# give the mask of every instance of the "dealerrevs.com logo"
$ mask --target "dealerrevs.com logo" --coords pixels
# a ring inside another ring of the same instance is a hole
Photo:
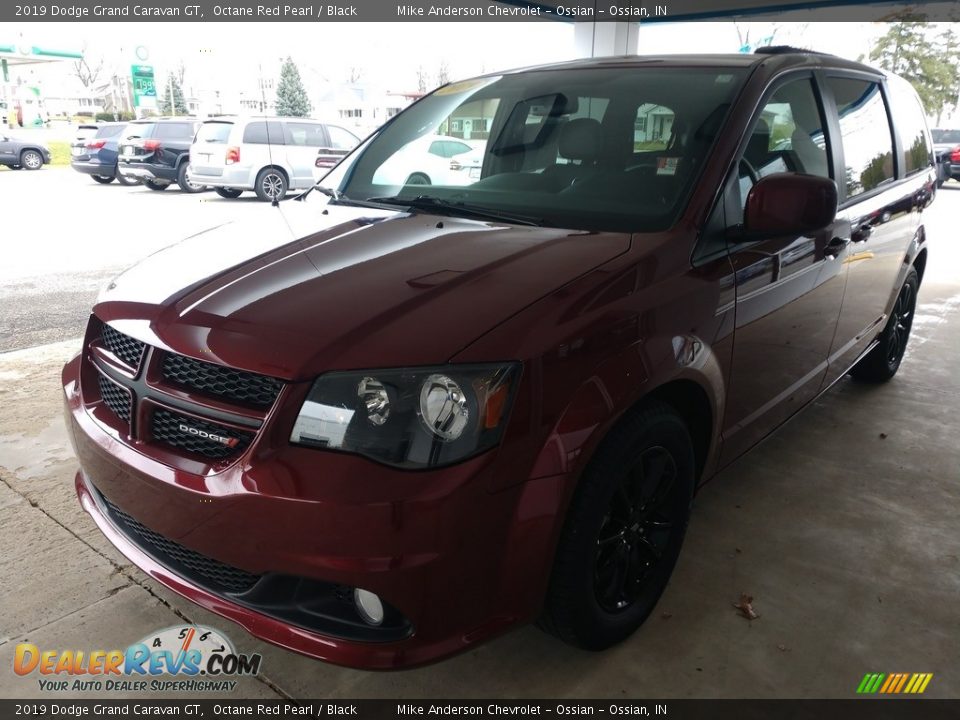
[[[230,678],[258,675],[262,658],[260,654],[238,654],[232,643],[222,632],[208,627],[186,625],[170,627],[150,635],[122,650],[43,649],[32,643],[21,643],[16,646],[14,657],[14,672],[20,676],[38,675],[39,690],[47,692],[71,691],[122,692],[167,691],[233,691],[238,682]]]

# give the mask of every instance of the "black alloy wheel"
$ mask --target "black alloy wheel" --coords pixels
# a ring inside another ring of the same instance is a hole
[[[683,510],[670,502],[678,474],[676,462],[668,450],[660,445],[645,450],[634,467],[624,476],[613,497],[599,533],[594,572],[594,589],[597,600],[603,610],[610,613],[619,612],[633,605],[641,594],[645,583],[664,556],[675,523],[684,519],[676,514],[686,515]]]

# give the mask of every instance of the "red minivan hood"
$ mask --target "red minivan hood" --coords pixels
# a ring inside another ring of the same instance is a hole
[[[332,205],[325,213],[309,203],[291,203],[267,209],[256,223],[235,222],[206,231],[152,255],[119,276],[103,292],[94,310],[98,317],[137,339],[180,353],[290,380],[310,378],[326,370],[441,364],[484,333],[553,290],[629,249],[629,235],[507,225],[500,223]]]

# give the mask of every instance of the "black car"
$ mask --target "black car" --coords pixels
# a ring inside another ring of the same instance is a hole
[[[49,164],[51,160],[50,150],[44,144],[33,141],[18,139],[6,134],[0,129],[0,164],[13,169],[24,168],[28,170],[38,170],[45,164]]]
[[[938,184],[942,185],[946,180],[953,179],[960,180],[960,129],[932,129],[931,133],[938,166]]]
[[[139,179],[123,177],[118,172],[119,143],[134,131],[128,129],[131,124],[124,122],[118,123],[107,123],[94,130],[93,134],[83,138],[79,137],[71,146],[71,167],[78,172],[91,176],[94,181],[104,184],[112,182],[116,178],[121,185],[132,185],[139,184]]]
[[[191,117],[174,117],[170,118],[156,118],[132,122],[129,126],[129,137],[121,142],[118,167],[119,174],[125,178],[142,181],[147,188],[158,191],[164,190],[174,182],[185,192],[198,192],[204,190],[205,186],[189,183],[187,176],[190,146],[202,121]]]

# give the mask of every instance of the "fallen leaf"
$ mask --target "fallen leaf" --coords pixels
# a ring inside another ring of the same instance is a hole
[[[752,603],[754,598],[746,593],[742,593],[739,602],[733,604],[734,607],[739,610],[743,617],[749,620],[757,619],[759,616],[753,608]]]
[[[665,612],[661,614],[661,618],[664,620],[668,620],[673,617],[672,613],[666,612]]]
[[[879,438],[881,439],[885,439],[889,436],[885,433],[881,432],[880,434],[879,432]]]
[[[735,552],[739,554],[743,552],[742,551],[741,548],[737,547],[736,549],[735,547]]]
[[[782,644],[777,644],[777,649],[783,652],[785,652],[789,651],[789,648]]]

